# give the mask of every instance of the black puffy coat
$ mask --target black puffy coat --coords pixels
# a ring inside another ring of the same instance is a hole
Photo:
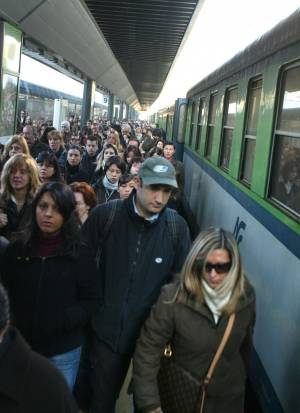
[[[96,306],[96,294],[95,281],[90,274],[82,269],[80,257],[78,257],[78,251],[69,245],[64,245],[49,257],[41,257],[36,254],[34,248],[27,248],[19,241],[8,246],[4,259],[4,264],[1,274],[9,295],[12,313],[17,327],[34,350],[48,357],[67,352],[81,345],[83,336],[83,330]]]

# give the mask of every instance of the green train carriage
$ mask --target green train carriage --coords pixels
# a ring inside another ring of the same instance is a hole
[[[201,229],[212,225],[224,227],[234,232],[239,244],[247,276],[255,287],[257,295],[257,320],[254,337],[254,350],[251,372],[251,381],[260,399],[263,411],[270,413],[300,411],[300,401],[298,395],[298,385],[300,378],[300,366],[297,355],[300,343],[299,327],[300,311],[300,142],[300,14],[299,10],[191,89],[185,99],[178,99],[175,104],[172,137],[177,146],[177,154],[183,158],[186,174],[186,195]]]

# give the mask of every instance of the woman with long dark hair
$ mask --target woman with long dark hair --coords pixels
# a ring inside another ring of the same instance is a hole
[[[96,299],[95,294],[96,288],[94,280],[81,268],[79,250],[79,225],[75,213],[75,200],[73,192],[67,185],[57,182],[52,182],[43,185],[38,192],[32,204],[33,214],[30,228],[26,232],[23,238],[10,245],[5,255],[4,266],[2,271],[4,284],[7,288],[11,303],[11,307],[16,326],[34,350],[49,358],[62,373],[66,379],[70,388],[73,388],[78,370],[84,327],[87,323],[95,307]]]
[[[41,151],[43,152],[40,152],[36,159],[39,171],[39,177],[42,183],[55,182],[62,182],[63,180],[56,157],[53,153],[45,151]]]

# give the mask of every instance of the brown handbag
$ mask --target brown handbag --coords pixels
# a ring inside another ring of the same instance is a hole
[[[203,413],[207,387],[211,379],[217,364],[222,354],[231,333],[235,319],[235,312],[230,316],[222,339],[206,375],[203,381],[199,381],[189,372],[172,360],[172,350],[170,345],[166,346],[161,362],[160,369],[158,375],[158,384],[162,409],[163,413]]]

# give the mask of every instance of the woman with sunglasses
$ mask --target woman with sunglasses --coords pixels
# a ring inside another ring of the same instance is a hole
[[[167,344],[171,345],[173,362],[180,366],[200,381],[204,379],[221,341],[231,314],[235,312],[235,319],[232,330],[224,350],[219,360],[211,381],[207,387],[205,403],[203,412],[242,413],[244,408],[245,385],[252,340],[252,335],[255,317],[255,296],[253,288],[244,276],[237,244],[232,234],[220,228],[211,228],[201,233],[194,242],[181,271],[181,282],[167,285],[162,290],[159,298],[143,328],[137,344],[134,359],[134,386],[136,403],[141,412],[162,413],[161,406],[165,395],[159,393],[157,378],[162,355]]]

